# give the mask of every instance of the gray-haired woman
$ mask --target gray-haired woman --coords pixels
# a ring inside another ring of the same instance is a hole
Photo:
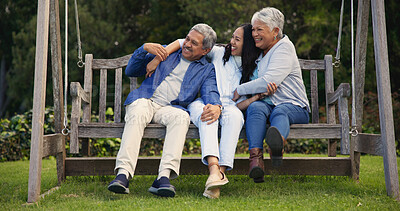
[[[261,100],[256,101],[250,104],[246,112],[246,132],[249,143],[250,157],[250,167],[249,176],[256,182],[264,182],[263,149],[263,141],[265,137],[268,147],[273,166],[280,166],[282,162],[283,148],[289,133],[290,125],[296,123],[308,123],[309,119],[309,105],[295,48],[293,44],[286,35],[282,33],[284,22],[284,16],[277,8],[267,7],[255,13],[252,18],[252,35],[255,41],[256,46],[264,51],[260,55],[257,61],[257,67],[253,73],[247,76],[247,82],[238,86],[235,92],[233,100],[238,99],[241,95],[246,95],[266,92],[268,83],[274,82],[278,87],[275,94],[268,96]],[[268,119],[271,125],[266,132],[266,126]]]

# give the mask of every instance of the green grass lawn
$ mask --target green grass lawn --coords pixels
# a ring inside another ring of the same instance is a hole
[[[362,156],[361,160],[359,184],[346,177],[320,176],[265,176],[265,183],[255,184],[247,176],[235,175],[228,175],[230,182],[222,188],[220,199],[212,200],[203,197],[202,194],[207,175],[183,175],[171,182],[177,189],[177,194],[175,198],[160,198],[152,195],[147,190],[156,176],[135,176],[130,183],[130,194],[124,195],[116,195],[106,190],[107,184],[114,178],[110,176],[104,177],[68,177],[58,190],[42,199],[36,205],[22,206],[27,201],[29,161],[7,162],[0,163],[0,210],[38,209],[43,210],[215,210],[348,210],[360,209],[365,210],[400,210],[400,203],[386,195],[382,156]],[[42,194],[57,184],[55,159],[49,159],[43,160],[42,181]],[[303,156],[297,154],[293,156]]]

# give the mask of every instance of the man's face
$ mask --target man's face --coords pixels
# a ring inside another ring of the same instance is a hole
[[[194,61],[199,59],[203,56],[207,54],[211,49],[203,49],[203,42],[204,36],[200,33],[194,30],[191,30],[186,37],[182,47],[182,56],[186,59],[190,61]]]

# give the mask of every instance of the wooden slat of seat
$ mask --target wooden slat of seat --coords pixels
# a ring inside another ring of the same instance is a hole
[[[284,157],[282,166],[279,168],[273,168],[269,158],[264,159],[266,174],[299,175],[322,175],[345,176],[349,176],[351,172],[350,169],[350,158],[346,157]],[[114,157],[81,157],[77,158],[66,158],[66,176],[84,176],[107,175],[114,175],[115,159]],[[183,157],[181,163],[180,174],[208,174],[208,169],[201,161],[200,157]],[[136,170],[135,175],[156,175],[158,172],[160,157],[139,157]],[[247,175],[249,162],[247,157],[236,157],[234,163],[234,169],[227,174],[243,175]]]
[[[290,133],[288,139],[297,139],[301,138],[308,139],[341,139],[341,124],[295,124],[291,126]],[[79,138],[121,138],[123,130],[124,123],[80,123],[78,127],[79,134]],[[143,138],[156,138],[163,139],[165,136],[165,127],[159,124],[149,124],[145,129]],[[199,139],[198,131],[197,127],[191,124],[187,134],[187,138],[192,138]],[[240,138],[244,139],[246,137],[244,128],[240,133]]]

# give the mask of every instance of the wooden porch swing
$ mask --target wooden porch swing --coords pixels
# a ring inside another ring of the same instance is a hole
[[[273,168],[268,158],[264,158],[266,174],[309,175],[324,175],[347,176],[358,179],[361,152],[380,155],[384,157],[387,194],[399,199],[399,192],[396,157],[394,143],[393,117],[391,104],[382,102],[391,102],[387,52],[384,7],[383,1],[372,1],[372,12],[373,22],[378,24],[373,25],[376,53],[376,61],[381,128],[382,135],[359,134],[350,138],[349,127],[348,103],[347,99],[350,95],[350,87],[349,83],[342,83],[334,90],[332,55],[326,55],[322,60],[299,60],[302,71],[310,71],[310,78],[311,84],[307,93],[311,93],[311,100],[312,120],[310,124],[296,124],[291,126],[289,139],[328,139],[328,157],[284,157],[283,164],[280,168]],[[28,203],[36,202],[40,196],[41,162],[42,158],[49,155],[57,155],[57,172],[60,184],[67,176],[100,175],[114,175],[113,169],[115,165],[115,158],[81,157],[66,157],[65,146],[65,138],[62,134],[63,105],[60,31],[59,22],[58,0],[38,0],[38,18],[35,69],[35,78],[32,137],[29,178]],[[116,59],[93,59],[93,54],[85,54],[85,75],[83,88],[78,82],[71,82],[72,108],[70,138],[70,153],[80,153],[85,156],[90,155],[89,138],[121,138],[124,125],[122,118],[122,85],[123,78],[122,69],[126,66],[131,55],[127,55]],[[363,93],[367,35],[370,0],[360,0],[358,5],[356,63],[356,93]],[[49,18],[51,39],[54,103],[56,134],[44,136],[41,122],[44,121],[45,90],[46,80],[48,30]],[[106,123],[105,116],[107,101],[107,74],[110,70],[115,72],[115,83],[110,86],[115,86],[114,109],[114,122]],[[207,169],[201,162],[199,157],[183,157],[181,163],[181,174],[208,174]],[[140,157],[137,164],[135,175],[144,175],[157,174],[160,157]],[[324,72],[327,123],[319,123],[318,81],[317,71]],[[91,122],[91,112],[97,108],[92,108],[93,86],[93,73],[100,70],[99,103],[99,122]],[[157,124],[150,124],[145,130],[143,138],[152,138],[163,139],[165,135],[165,127]],[[235,168],[227,174],[248,174],[248,158],[235,158]],[[363,95],[353,95],[357,103],[357,122],[361,124]],[[199,138],[197,127],[191,124],[187,135],[187,139]],[[340,139],[340,152],[351,156],[345,157],[336,157],[336,142]],[[130,90],[137,88],[137,78],[130,78]],[[240,138],[245,138],[245,131],[241,130]],[[336,119],[336,106],[339,114]]]

